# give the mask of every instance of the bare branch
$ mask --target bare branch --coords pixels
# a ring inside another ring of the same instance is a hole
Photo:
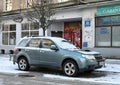
[[[52,22],[50,19],[51,19],[51,15],[52,17],[55,13],[55,10],[53,9],[54,7],[53,3],[52,5],[51,2],[48,0],[35,0],[37,1],[33,0],[32,0],[32,4],[28,4],[30,3],[27,4],[31,7],[30,8],[27,12],[26,14],[26,18],[28,18],[28,20],[34,22],[39,23],[39,27],[43,29],[45,31],[48,27],[49,26],[53,23]],[[44,35],[46,34],[44,33],[43,33]]]

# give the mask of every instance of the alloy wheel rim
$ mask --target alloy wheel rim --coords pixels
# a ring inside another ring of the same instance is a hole
[[[75,72],[75,68],[74,64],[70,63],[67,63],[64,68],[66,74],[69,75],[73,75]]]
[[[19,63],[19,65],[20,69],[24,70],[26,67],[26,61],[23,59],[21,59]]]

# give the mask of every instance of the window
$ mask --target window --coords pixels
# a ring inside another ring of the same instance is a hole
[[[8,45],[8,33],[7,32],[3,32],[2,35],[2,44],[4,45]]]
[[[120,26],[113,26],[112,29],[112,46],[120,46]]]
[[[96,37],[95,42],[96,46],[98,46],[103,47],[101,46],[106,47],[120,47],[120,36],[119,38],[120,34],[120,16],[109,16],[107,17],[97,17],[96,20],[96,31],[95,35],[96,33],[95,37],[96,35],[95,39]]]
[[[16,25],[14,24],[10,25],[4,25],[2,31],[2,44],[5,45],[15,45],[16,43]]]
[[[38,36],[39,34],[39,24],[37,23],[23,23],[22,26],[22,37],[29,36]]]
[[[27,0],[27,7],[33,6],[32,5],[33,1],[32,3],[33,0]]]
[[[11,11],[12,9],[12,0],[6,0],[6,11]]]
[[[96,29],[96,46],[110,46],[111,44],[111,31],[110,27],[99,27],[97,28]]]
[[[115,25],[119,25],[120,23],[120,16],[110,16],[108,17],[100,17],[96,18],[96,26],[102,26]]]
[[[46,40],[42,40],[42,48],[50,48],[52,47],[50,46],[55,44],[50,40],[44,39]]]
[[[39,23],[31,23],[30,25],[30,29],[33,30],[38,30],[39,28]]]
[[[29,24],[28,23],[24,23],[23,25],[22,23],[22,30],[29,30]]]
[[[100,17],[96,19],[96,23],[97,21],[96,25],[99,26],[110,25],[111,23],[110,17]]]
[[[35,47],[39,48],[40,46],[40,40],[38,39],[32,39],[29,44],[28,46],[31,47]]]
[[[28,41],[28,39],[25,39],[21,41],[18,45],[18,46],[25,47]]]

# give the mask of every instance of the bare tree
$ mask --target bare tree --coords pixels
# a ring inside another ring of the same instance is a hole
[[[51,23],[52,25],[53,19],[50,18],[55,14],[54,6],[52,2],[49,1],[51,0],[32,0],[32,3],[28,3],[28,6],[31,8],[28,9],[26,14],[25,14],[27,18],[27,19],[31,21],[39,24],[39,28],[42,28],[43,30],[43,34],[45,37],[45,32],[49,25],[50,27]]]

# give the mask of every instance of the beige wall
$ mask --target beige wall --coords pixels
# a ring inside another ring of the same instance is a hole
[[[94,45],[95,39],[94,41],[95,37],[94,34],[95,36],[94,32],[95,34],[95,18],[96,8],[86,8],[88,9],[83,9],[82,12],[82,34],[83,32],[82,37],[82,43],[86,43],[85,42],[88,44],[87,48],[94,48],[94,47],[95,43]],[[85,21],[90,21],[90,26],[85,26]],[[83,48],[84,48],[84,47],[83,46]]]
[[[104,1],[106,0],[78,0],[84,3],[93,2]]]
[[[26,0],[12,0],[13,8],[12,10],[20,9],[21,7],[21,9],[26,8],[26,3],[27,5]]]
[[[0,10],[3,10],[3,0],[0,0]]]

